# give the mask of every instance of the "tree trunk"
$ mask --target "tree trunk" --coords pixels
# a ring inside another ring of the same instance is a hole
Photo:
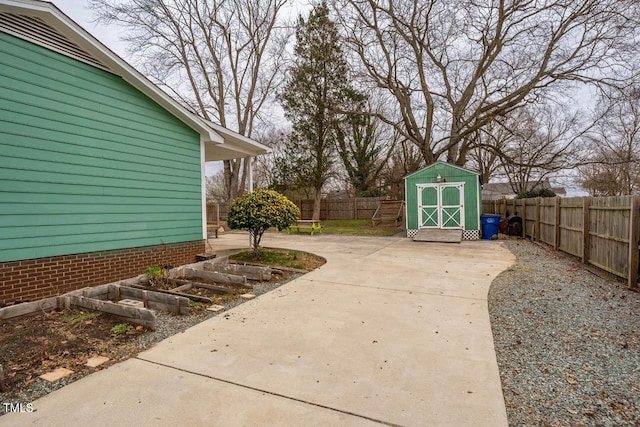
[[[491,171],[487,168],[482,170],[481,175],[482,183],[485,184],[489,183],[491,178]]]
[[[454,110],[448,144],[447,157],[447,162],[453,164],[458,164],[457,162],[458,158],[460,141],[459,130],[459,125],[456,112]]]
[[[238,196],[239,196],[243,195],[248,187],[247,182],[248,177],[249,175],[249,171],[251,159],[250,157],[245,157],[247,158],[240,159],[238,159],[242,161],[242,175],[238,190]]]
[[[461,167],[464,167],[467,161],[468,153],[469,149],[469,145],[466,140],[462,140],[460,144],[459,145],[459,149],[457,158],[455,160],[454,164]]]
[[[318,221],[320,220],[321,198],[321,188],[317,188],[314,192],[314,205],[313,209],[312,220]]]
[[[246,175],[248,170],[245,159],[224,160],[224,177],[225,187],[227,192],[228,202],[230,202],[245,193]]]

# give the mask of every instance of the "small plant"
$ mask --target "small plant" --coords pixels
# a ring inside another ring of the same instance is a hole
[[[121,323],[112,327],[110,331],[112,335],[117,335],[125,333],[133,329],[133,327],[127,323]]]
[[[189,300],[188,304],[190,308],[200,308],[202,305],[202,303],[193,301],[194,300]]]
[[[61,321],[70,325],[74,325],[77,323],[88,321],[97,317],[100,313],[90,312],[86,312],[83,311],[75,313],[75,312],[60,316]]]
[[[161,286],[166,284],[169,276],[169,272],[165,267],[157,266],[152,266],[145,269],[144,274],[148,277],[150,284],[157,286]]]

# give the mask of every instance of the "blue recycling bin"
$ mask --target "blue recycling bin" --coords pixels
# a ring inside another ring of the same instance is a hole
[[[480,220],[481,218],[482,232],[482,239],[491,240],[492,238],[497,239],[499,231],[499,227],[501,220],[501,216],[494,214],[482,214]]]

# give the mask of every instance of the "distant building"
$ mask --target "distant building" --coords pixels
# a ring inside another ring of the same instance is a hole
[[[482,192],[482,200],[514,199],[517,195],[513,191],[509,183],[501,182],[503,183],[487,183],[483,185]],[[566,197],[566,191],[564,187],[552,187],[549,180],[544,180],[540,183],[532,182],[527,183],[527,191],[530,191],[544,189],[549,189],[554,192],[558,197]]]

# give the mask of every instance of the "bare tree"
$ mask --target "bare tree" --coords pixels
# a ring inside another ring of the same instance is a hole
[[[406,176],[418,170],[425,165],[420,153],[415,145],[405,140],[399,140],[400,136],[396,133],[395,138],[398,142],[394,144],[391,154],[381,175],[387,195],[396,200],[403,200],[405,196],[404,179]]]
[[[483,183],[488,183],[497,177],[505,177],[501,165],[501,161],[500,154],[505,148],[507,144],[513,137],[513,133],[500,124],[497,120],[488,124],[471,135],[471,141],[467,143],[469,150],[469,163],[466,167],[479,173]]]
[[[590,137],[590,163],[580,169],[582,186],[591,194],[601,196],[628,195],[640,192],[640,89],[632,87],[624,91],[611,91],[602,95],[596,111],[597,120],[595,128]]]
[[[580,183],[585,190],[593,197],[602,197],[615,196],[624,194],[621,184],[621,180],[619,174],[619,170],[614,166],[604,163],[591,163],[580,168]]]
[[[219,122],[223,126],[236,129],[240,134],[251,137],[254,130],[275,90],[282,81],[285,49],[292,32],[289,27],[280,25],[280,13],[287,0],[88,0],[98,21],[119,23],[129,30],[123,38],[128,44],[128,50],[144,67],[145,74],[189,108],[206,119]],[[229,200],[233,199],[245,190],[249,162],[245,159],[224,161],[224,178]]]
[[[206,196],[207,202],[224,203],[229,203],[228,195],[228,191],[225,186],[224,171],[218,171],[214,175],[206,177]]]
[[[550,106],[538,106],[537,108],[529,107],[513,113],[500,123],[502,131],[509,133],[493,140],[497,144],[480,147],[496,153],[500,160],[500,167],[515,194],[524,194],[540,185],[543,181],[565,169],[571,169],[580,163],[579,152],[576,141],[580,141],[590,126],[581,127],[576,113],[564,112],[558,107],[554,108]]]
[[[265,155],[256,157],[253,164],[254,178],[254,188],[259,189],[273,189],[278,180],[276,160],[284,156],[285,142],[288,137],[288,129],[272,126],[258,132],[255,139],[262,144],[270,148],[271,152]]]
[[[362,76],[372,86],[387,94],[396,104],[397,115],[380,117],[394,126],[404,138],[417,146],[428,165],[444,155],[449,162],[463,166],[467,161],[474,134],[491,122],[537,100],[550,89],[558,90],[575,83],[624,86],[628,74],[634,69],[624,62],[627,51],[634,49],[632,34],[636,27],[637,0],[544,0],[533,2],[526,0],[467,1],[405,0],[334,0],[334,5],[348,44],[361,66]]]

